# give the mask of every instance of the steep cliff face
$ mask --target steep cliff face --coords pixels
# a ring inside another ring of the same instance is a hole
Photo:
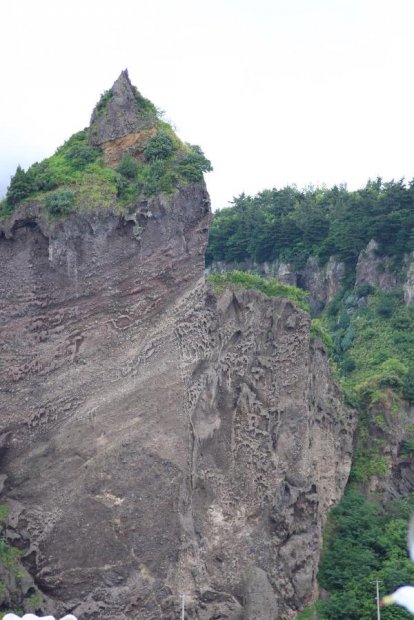
[[[70,218],[48,229],[43,221],[17,215],[0,241],[1,260],[10,267],[2,274],[2,430],[11,431],[3,468],[11,510],[11,532],[25,550],[25,561],[41,590],[84,618],[176,617],[179,592],[186,592],[189,617],[267,618],[252,601],[265,596],[266,609],[280,610],[271,617],[287,618],[313,596],[323,523],[328,506],[339,499],[350,469],[353,417],[341,405],[324,350],[309,340],[309,317],[287,302],[265,298],[251,292],[224,294],[220,301],[205,293],[202,274],[209,206],[203,186],[188,188],[167,205],[158,199],[145,205],[145,222],[137,239],[134,222],[110,214]]]
[[[180,186],[173,194],[138,200],[123,209],[79,210],[61,219],[51,219],[38,203],[26,203],[0,226],[0,259],[5,266],[0,275],[0,390],[3,499],[10,505],[7,538],[22,550],[22,560],[45,598],[43,610],[74,611],[82,620],[178,618],[181,592],[186,594],[187,617],[203,620],[289,618],[316,595],[315,577],[321,545],[321,533],[328,508],[340,498],[349,473],[355,420],[352,412],[344,408],[323,347],[309,336],[309,316],[285,300],[267,298],[255,292],[225,292],[218,298],[206,288],[203,271],[210,210],[204,182]],[[103,139],[122,139],[103,129]]]
[[[168,201],[157,198],[142,206],[128,219],[109,213],[78,215],[49,226],[40,218],[22,212],[9,223],[0,242],[0,253],[7,270],[3,271],[0,336],[2,349],[1,392],[2,429],[10,432],[4,466],[8,498],[12,499],[10,521],[26,549],[26,561],[41,589],[73,606],[104,584],[102,598],[110,591],[109,615],[114,612],[114,598],[121,597],[124,609],[129,605],[127,580],[140,578],[131,574],[131,564],[144,567],[151,558],[162,574],[172,562],[163,540],[176,537],[178,524],[173,517],[187,457],[188,421],[181,406],[184,396],[175,323],[182,306],[192,302],[187,297],[202,273],[210,203],[203,184],[185,188]],[[174,440],[175,434],[184,442],[179,447]],[[128,536],[134,530],[139,545]],[[80,613],[92,614],[82,607]]]
[[[185,565],[194,564],[194,580],[199,590],[210,582],[214,587],[233,594],[242,607],[235,603],[232,618],[290,618],[315,595],[315,579],[321,545],[321,535],[327,509],[340,498],[348,476],[351,458],[354,417],[342,406],[337,388],[333,383],[325,350],[318,343],[309,341],[309,317],[287,301],[266,298],[253,291],[236,292],[226,291],[218,301],[209,297],[206,311],[208,320],[202,322],[209,337],[198,338],[200,321],[195,319],[193,310],[178,332],[187,335],[183,340],[184,360],[194,356],[194,341],[201,342],[188,374],[189,395],[188,406],[193,436],[188,542]],[[258,602],[263,596],[265,602],[262,612]]]

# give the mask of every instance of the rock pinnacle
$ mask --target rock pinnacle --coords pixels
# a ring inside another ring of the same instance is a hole
[[[127,69],[124,69],[111,88],[103,93],[92,114],[89,132],[89,141],[91,145],[97,146],[143,129],[153,127],[156,119],[156,110],[154,105],[140,94],[130,81]]]

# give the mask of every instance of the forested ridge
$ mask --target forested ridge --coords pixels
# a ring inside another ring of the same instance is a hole
[[[303,190],[290,186],[280,189],[265,190],[253,197],[243,194],[233,199],[233,207],[220,209],[214,215],[210,231],[210,238],[206,258],[207,266],[213,261],[242,261],[248,258],[258,263],[278,259],[291,263],[298,267],[304,263],[309,255],[317,256],[323,263],[333,255],[350,267],[355,266],[359,253],[373,237],[378,243],[380,252],[394,256],[397,260],[414,248],[414,237],[412,233],[414,225],[414,180],[407,183],[403,180],[384,182],[379,178],[374,181],[369,181],[363,189],[350,191],[344,186],[335,186],[331,188],[310,188]]]

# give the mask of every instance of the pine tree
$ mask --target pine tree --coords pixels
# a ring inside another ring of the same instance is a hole
[[[13,206],[17,204],[31,193],[32,189],[32,183],[30,178],[26,172],[18,165],[15,175],[11,179],[10,184],[8,188],[6,196],[6,200],[8,205]]]

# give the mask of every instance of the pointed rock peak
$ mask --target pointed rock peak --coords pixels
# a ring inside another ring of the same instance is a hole
[[[135,87],[131,83],[127,68],[121,72],[121,73],[115,82],[110,90],[114,96],[123,97],[134,97],[135,93],[137,92]]]
[[[124,69],[111,88],[103,93],[92,114],[89,130],[89,144],[98,146],[121,137],[155,126],[157,116],[155,106],[148,100],[143,97],[131,83],[127,69]]]

